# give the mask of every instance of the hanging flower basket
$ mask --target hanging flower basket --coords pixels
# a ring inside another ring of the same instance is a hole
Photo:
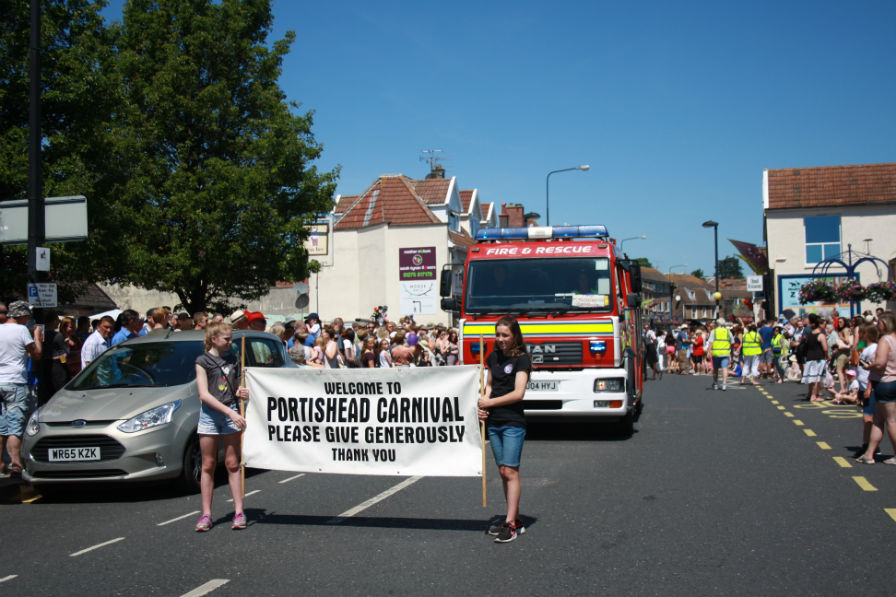
[[[864,300],[866,297],[866,289],[856,280],[849,280],[836,287],[836,295],[839,300],[846,302],[858,302]]]
[[[805,304],[813,302],[832,303],[836,302],[838,297],[834,287],[828,284],[823,280],[814,280],[802,285],[799,291],[798,296],[800,304]]]
[[[896,283],[892,282],[876,282],[868,285],[865,289],[865,299],[872,302],[880,303],[892,300],[896,297]]]

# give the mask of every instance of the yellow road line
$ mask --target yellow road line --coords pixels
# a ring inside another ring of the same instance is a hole
[[[789,412],[785,412],[783,413],[786,417],[793,418],[794,416],[794,414]]]
[[[859,487],[865,491],[877,491],[877,488],[870,484],[865,477],[861,476],[854,476],[853,479],[859,486]]]
[[[792,422],[797,426],[803,426],[804,424],[801,420],[795,419],[794,418]],[[810,437],[815,436],[814,431]]]
[[[846,458],[837,456],[838,457],[833,457],[833,460],[842,468],[850,468],[853,466],[852,465]]]
[[[823,441],[818,441],[817,444],[822,450],[829,450],[831,449],[830,445]]]
[[[896,508],[885,508],[885,512],[895,521],[896,521]]]
[[[810,437],[816,437],[817,434],[813,431],[810,429],[805,429],[803,430],[806,435]],[[795,424],[798,421],[794,421]]]
[[[779,411],[780,410],[786,410],[786,406],[781,405],[777,407]]]
[[[779,401],[775,400],[772,400],[771,403],[774,404],[779,404]]]

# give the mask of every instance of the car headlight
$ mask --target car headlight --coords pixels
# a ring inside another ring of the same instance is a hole
[[[40,429],[39,420],[38,418],[39,410],[33,413],[29,419],[26,426],[25,431],[28,436],[33,436],[39,433]]]
[[[119,425],[118,428],[121,432],[130,433],[141,431],[170,423],[174,412],[181,406],[181,401],[177,400],[154,408],[139,414]]]

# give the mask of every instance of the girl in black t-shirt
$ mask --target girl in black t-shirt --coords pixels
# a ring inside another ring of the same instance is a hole
[[[489,527],[489,534],[496,535],[496,542],[511,542],[525,531],[518,512],[521,489],[519,471],[522,448],[526,431],[522,402],[531,369],[531,363],[518,322],[512,316],[504,316],[496,322],[495,349],[485,360],[488,373],[484,391],[478,402],[480,420],[486,420],[487,432],[501,477],[508,510],[504,521]]]

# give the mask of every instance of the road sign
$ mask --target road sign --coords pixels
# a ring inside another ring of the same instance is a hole
[[[763,291],[763,276],[759,275],[751,275],[746,277],[746,290],[753,292],[759,292]]]
[[[45,226],[45,241],[79,241],[87,239],[87,202],[85,196],[73,196],[44,198]],[[28,243],[28,200],[17,200],[0,202],[0,244],[16,245]]]
[[[28,283],[27,288],[28,303],[33,307],[42,308],[50,308],[57,307],[57,285],[54,283]]]

